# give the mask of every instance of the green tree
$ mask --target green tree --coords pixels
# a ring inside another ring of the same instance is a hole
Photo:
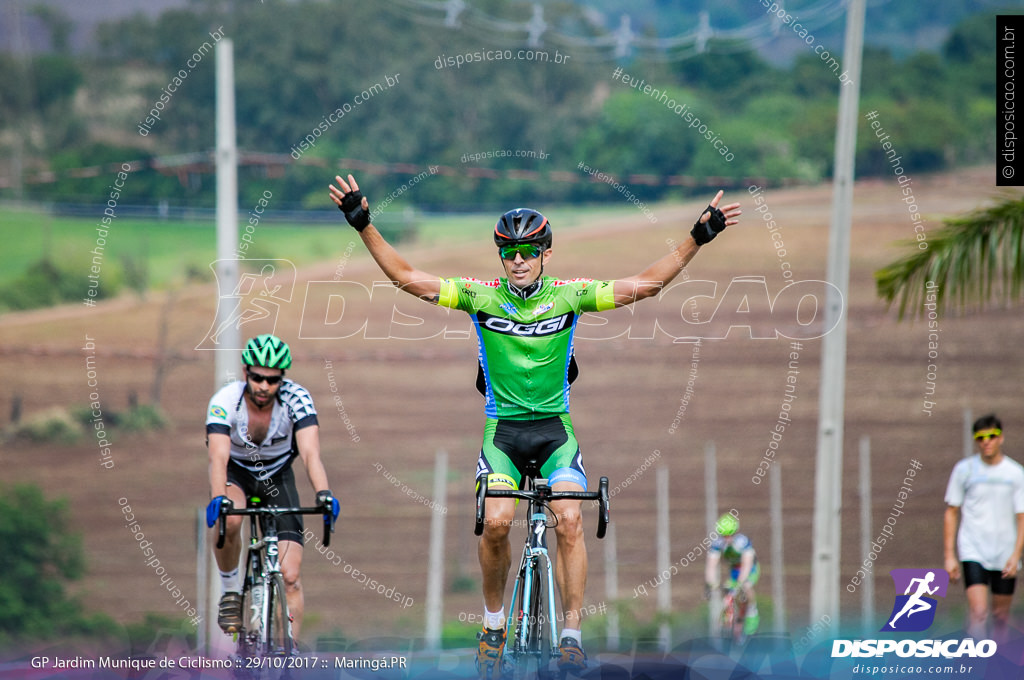
[[[663,101],[631,89],[617,92],[606,100],[599,119],[583,134],[577,156],[589,166],[607,174],[622,178],[627,175],[648,173],[658,175],[687,174],[699,142],[704,141],[695,130],[688,127],[686,121],[666,105],[673,103],[681,111],[695,113],[706,120],[713,119],[712,111],[705,107],[701,108],[695,92],[674,88],[666,88]],[[630,188],[638,195],[647,195],[652,189],[637,186]],[[591,186],[585,185],[586,189],[600,188],[600,196],[608,191],[602,183]]]
[[[673,64],[673,69],[683,86],[700,88],[706,91],[716,91],[716,100],[723,106],[742,105],[751,95],[770,91],[776,75],[771,67],[744,43],[718,40],[713,40],[708,43],[706,51]]]
[[[0,644],[6,646],[20,641],[47,639],[108,630],[112,625],[106,617],[85,615],[80,603],[67,595],[66,584],[84,575],[85,565],[80,538],[68,528],[69,514],[66,502],[47,500],[38,487],[29,484],[3,488],[0,498],[0,570],[4,577],[0,581]]]
[[[976,60],[989,60],[995,52],[996,46],[996,26],[995,19],[998,12],[992,11],[986,11],[967,18],[960,22],[951,32],[942,46],[943,55],[950,61],[962,63],[969,63]]]
[[[944,311],[948,305],[960,310],[979,309],[997,299],[1005,304],[1022,300],[1024,273],[1024,196],[1010,196],[993,206],[958,218],[946,220],[944,227],[928,235],[927,248],[915,247],[914,252],[875,272],[878,295],[892,305],[897,299],[900,319],[909,309],[912,317],[924,313],[923,301],[934,291],[938,311]]]
[[[36,4],[30,8],[29,13],[41,21],[50,32],[50,41],[52,50],[60,54],[67,54],[70,50],[70,36],[74,27],[74,22],[63,12],[55,7],[42,4]]]

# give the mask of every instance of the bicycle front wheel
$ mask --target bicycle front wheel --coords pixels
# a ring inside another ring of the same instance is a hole
[[[283,577],[279,574],[274,574],[267,584],[267,599],[266,620],[264,628],[264,654],[269,655],[287,655],[291,653],[293,644],[290,617],[286,598]]]
[[[735,602],[735,616],[733,634],[733,642],[741,646],[746,643],[745,623],[747,607],[747,602]]]
[[[526,605],[524,614],[528,618],[523,622],[527,631],[524,653],[521,660],[517,665],[517,676],[521,678],[548,678],[551,653],[550,641],[546,632],[551,624],[548,613],[546,583],[541,573],[541,563],[537,560],[530,571],[531,587],[531,599]]]
[[[720,637],[727,640],[732,639],[735,615],[734,604],[734,598],[730,595],[726,595],[723,601],[720,619]]]

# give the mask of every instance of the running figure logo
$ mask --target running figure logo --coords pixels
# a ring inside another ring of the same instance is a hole
[[[291,301],[297,277],[295,265],[288,259],[270,259],[256,260],[233,260],[237,265],[243,263],[253,271],[239,273],[237,285],[233,285],[217,276],[219,296],[218,301],[218,312],[208,333],[196,348],[197,350],[220,349],[241,351],[244,347],[227,347],[222,341],[222,333],[232,327],[239,329],[239,344],[244,343],[244,339],[259,333],[242,327],[255,323],[260,332],[275,333],[276,322],[281,306]],[[220,307],[227,309],[226,319],[218,324]],[[218,259],[210,265],[216,275]]]
[[[943,569],[895,569],[890,572],[894,581],[896,592],[903,595],[897,595],[889,621],[880,631],[918,632],[926,630],[933,622],[936,611],[937,600],[930,596],[945,597],[949,581],[949,574]]]

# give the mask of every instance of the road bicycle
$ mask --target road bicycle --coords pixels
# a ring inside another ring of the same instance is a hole
[[[267,676],[271,670],[288,669],[286,657],[292,654],[294,643],[284,584],[279,559],[277,520],[284,515],[322,515],[324,520],[323,545],[328,546],[334,527],[334,518],[329,507],[286,507],[264,506],[261,497],[249,497],[246,507],[222,511],[219,517],[217,547],[222,549],[226,534],[226,519],[229,514],[249,516],[249,542],[246,547],[245,568],[242,591],[243,628],[233,636],[237,644],[234,668],[236,677],[258,678]]]
[[[551,661],[558,656],[558,646],[553,574],[546,541],[546,530],[557,526],[558,518],[550,509],[549,502],[560,500],[597,500],[599,504],[597,538],[603,538],[610,519],[609,510],[608,477],[601,477],[597,492],[571,492],[553,491],[544,480],[528,476],[525,490],[513,490],[506,487],[489,490],[485,476],[478,480],[475,526],[475,534],[479,536],[483,533],[486,497],[518,498],[528,501],[528,531],[521,561],[514,585],[506,628],[509,633],[502,659],[502,669],[491,669],[491,677],[495,678],[495,671],[524,679],[534,669],[537,677],[548,677]]]
[[[742,589],[737,587],[722,586],[722,605],[720,617],[720,637],[736,645],[743,645],[747,639],[744,629],[747,607],[748,603]]]

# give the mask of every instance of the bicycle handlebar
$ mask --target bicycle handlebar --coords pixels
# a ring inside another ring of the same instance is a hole
[[[487,476],[482,476],[479,481],[476,497],[475,535],[481,535],[484,527],[485,509],[485,497],[501,497],[546,502],[571,499],[586,500],[597,500],[599,504],[599,512],[597,532],[597,538],[602,539],[606,533],[607,526],[610,522],[608,483],[608,477],[600,477],[598,492],[554,491],[549,487],[545,485],[532,490],[494,489],[488,489]]]
[[[262,506],[260,507],[233,508],[227,511],[222,511],[218,519],[218,539],[216,545],[218,549],[223,547],[226,536],[226,516],[231,515],[267,515],[278,516],[292,514],[314,515],[319,514],[323,516],[324,522],[323,547],[329,546],[331,534],[334,530],[335,520],[330,510],[319,507],[288,507]]]

